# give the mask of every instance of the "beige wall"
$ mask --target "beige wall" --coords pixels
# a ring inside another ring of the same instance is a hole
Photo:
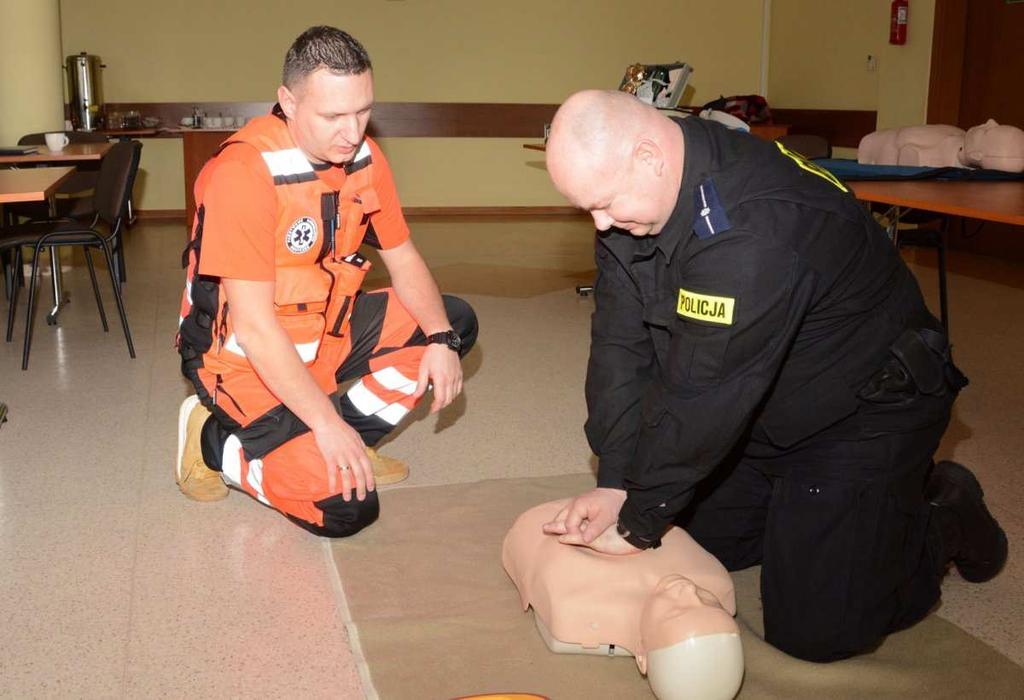
[[[935,0],[916,0],[911,5],[911,19],[908,29],[907,43],[901,47],[887,44],[887,32],[884,38],[885,42],[880,53],[878,101],[878,128],[889,128],[926,123],[928,92],[935,11]],[[889,2],[882,3],[888,8]]]
[[[586,87],[614,87],[627,63],[685,60],[695,66],[689,103],[700,104],[719,95],[759,91],[763,0],[732,0],[710,4],[701,0],[652,0],[639,6],[624,0],[367,0],[358,3],[335,0],[279,1],[60,0],[62,55],[84,51],[100,55],[107,65],[102,78],[108,102],[272,100],[284,51],[297,33],[313,23],[332,23],[349,30],[366,44],[375,63],[377,98],[388,101],[560,102],[569,92]],[[778,107],[877,109],[880,128],[924,122],[934,0],[914,0],[907,46],[887,45],[889,0],[772,0],[768,74],[768,101]],[[409,206],[519,206],[564,204],[548,183],[539,153],[522,150],[521,139],[405,139],[386,139],[383,145],[393,164],[404,203]],[[184,206],[181,141],[147,140],[137,202],[142,209],[178,209]],[[5,99],[2,122],[13,123],[24,116],[21,106]],[[868,53],[877,56],[876,72],[864,68]]]
[[[62,92],[62,56],[59,38],[60,21],[58,0],[0,0],[0,145],[15,144],[25,133],[64,129],[64,119]]]
[[[760,72],[762,1],[651,0],[640,5],[622,0],[365,0],[361,1],[309,0],[302,2],[205,0],[201,2],[171,2],[163,0],[61,0],[64,54],[84,51],[100,55],[108,66],[103,75],[105,97],[109,102],[273,100],[284,52],[294,37],[309,25],[328,22],[350,31],[366,45],[374,62],[377,100],[559,103],[569,92],[588,87],[616,87],[625,67],[632,62],[689,61],[694,67],[692,101],[702,103],[721,94],[757,92]],[[565,204],[539,168],[540,154],[521,149],[522,139],[409,139],[389,139],[383,145],[395,169],[404,205],[413,206],[501,206]],[[138,196],[140,209],[171,209],[183,207],[180,147],[151,139],[144,147],[145,191]]]
[[[911,4],[907,43],[901,47],[888,44],[890,0],[771,0],[768,101],[776,107],[869,110],[877,110],[879,129],[925,123],[935,0],[915,0]],[[866,67],[868,54],[876,57],[876,70],[870,73]],[[850,155],[844,148],[839,155]]]

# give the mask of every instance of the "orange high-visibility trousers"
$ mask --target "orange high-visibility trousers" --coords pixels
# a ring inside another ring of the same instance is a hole
[[[369,493],[364,501],[344,501],[339,492],[330,490],[326,466],[312,433],[282,406],[280,415],[289,416],[295,426],[283,441],[267,437],[268,431],[259,421],[231,434],[211,416],[203,430],[203,456],[209,466],[220,471],[225,482],[289,516],[294,521],[308,530],[327,536],[347,536],[373,522],[379,513],[376,493]],[[426,337],[390,288],[358,295],[354,303],[351,330],[352,349],[337,371],[338,385],[356,379],[344,394],[331,396],[341,416],[371,447],[393,429],[416,405],[415,393],[420,363],[426,347]],[[463,300],[446,295],[442,298],[450,321],[463,340],[462,354],[471,348],[477,336],[477,322],[472,308]],[[275,426],[283,421],[275,417]],[[342,486],[339,476],[336,488]]]

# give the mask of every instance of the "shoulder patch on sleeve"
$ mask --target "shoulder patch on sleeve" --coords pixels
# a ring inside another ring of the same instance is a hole
[[[692,229],[699,239],[705,240],[730,229],[731,225],[727,217],[712,179],[708,178],[694,189],[694,205],[695,217]]]
[[[678,315],[696,320],[703,321],[719,325],[733,326],[733,316],[735,304],[735,298],[701,294],[680,288],[679,291],[676,311]]]

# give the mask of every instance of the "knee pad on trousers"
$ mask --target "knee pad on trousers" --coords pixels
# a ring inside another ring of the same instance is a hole
[[[467,302],[460,298],[448,295],[443,295],[444,308],[453,328],[459,335],[462,340],[462,347],[459,356],[463,356],[474,346],[478,333],[478,322],[475,312]]]
[[[212,470],[220,472],[222,468],[222,463],[224,446],[230,434],[212,414],[205,422],[203,426],[200,439],[201,451],[205,465]]]
[[[288,516],[295,523],[308,531],[323,537],[338,538],[351,536],[375,522],[379,516],[379,501],[376,491],[366,493],[364,501],[358,501],[353,494],[352,499],[346,502],[340,494],[315,502],[316,507],[322,511],[324,524],[319,525]]]

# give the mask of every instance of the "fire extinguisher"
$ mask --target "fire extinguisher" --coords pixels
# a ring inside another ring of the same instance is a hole
[[[906,44],[909,7],[909,0],[892,0],[891,7],[891,14],[889,44],[902,45]]]

